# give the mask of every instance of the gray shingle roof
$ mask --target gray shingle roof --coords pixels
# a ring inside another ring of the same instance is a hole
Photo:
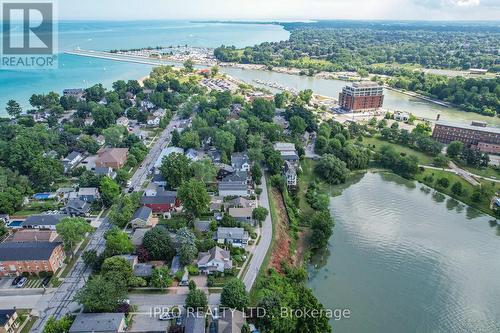
[[[48,225],[56,225],[64,218],[68,216],[64,214],[41,214],[39,215],[32,215],[27,218],[22,224],[23,227],[37,226]]]
[[[223,191],[238,190],[247,190],[247,185],[246,183],[232,182],[220,182],[218,185],[218,187],[219,191]]]
[[[9,242],[5,243],[0,243],[0,261],[32,260],[45,260],[49,259],[52,254],[54,250],[57,246],[61,245],[61,242]]]
[[[124,319],[124,313],[79,313],[75,319],[69,331],[70,333],[83,332],[118,332],[121,324]]]
[[[148,207],[144,206],[141,207],[137,209],[132,217],[132,220],[139,219],[145,221],[147,221],[149,217],[152,213],[152,209]]]
[[[226,238],[235,239],[248,239],[248,233],[242,228],[218,227],[217,232],[217,236],[215,236],[219,239],[228,239]]]

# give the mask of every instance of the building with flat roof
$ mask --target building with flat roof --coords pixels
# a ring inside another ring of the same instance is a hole
[[[339,104],[343,109],[354,112],[359,111],[374,110],[382,107],[384,98],[383,91],[383,87],[374,82],[367,81],[365,82],[355,83],[351,86],[345,86],[339,96]]]
[[[84,333],[90,332],[99,333],[124,332],[126,328],[125,317],[123,313],[79,313],[76,317],[70,329],[69,328],[69,333]]]
[[[0,309],[0,333],[12,333],[16,332],[17,328],[18,328],[20,323],[17,321],[18,317],[17,313],[15,309]]]
[[[435,126],[433,131],[432,138],[440,142],[447,144],[453,141],[458,141],[463,142],[466,146],[477,149],[485,153],[500,154],[500,128],[490,127],[484,122],[478,122],[474,121],[470,125],[453,123],[442,121],[438,121]]]

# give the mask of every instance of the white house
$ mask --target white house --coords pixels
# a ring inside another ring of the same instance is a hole
[[[116,121],[116,124],[119,125],[126,127],[128,127],[129,123],[129,119],[127,117],[121,116],[123,117],[119,117]]]
[[[243,153],[233,153],[231,156],[231,165],[235,170],[240,171],[250,171],[251,165],[248,157],[247,154]]]
[[[152,127],[158,127],[160,124],[161,118],[157,116],[151,115],[152,116],[148,116],[147,122],[147,126]]]
[[[215,271],[219,272],[223,272],[228,269],[232,269],[232,261],[230,256],[230,252],[222,249],[216,246],[207,252],[200,252],[198,255],[198,260],[197,264],[201,273],[210,274]]]

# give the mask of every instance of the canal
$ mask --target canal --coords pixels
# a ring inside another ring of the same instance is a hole
[[[314,257],[309,269],[310,277],[309,286],[325,307],[333,309],[351,309],[351,319],[331,320],[335,333],[444,332],[500,332],[500,245],[499,228],[494,220],[467,206],[413,181],[408,181],[390,173],[369,173],[359,176],[344,189],[342,194],[331,199],[331,208],[336,224],[326,252]]]
[[[315,93],[336,98],[337,98],[343,86],[351,83],[345,81],[324,79],[259,70],[233,68],[223,67],[220,71],[253,85],[260,86],[254,80],[260,80],[271,83],[279,83],[280,85],[299,90],[310,89]],[[394,110],[411,112],[416,116],[431,120],[435,120],[439,113],[442,120],[469,124],[473,120],[481,120],[495,126],[500,126],[500,118],[483,116],[478,114],[465,112],[458,109],[445,107],[397,92],[385,89],[384,108],[394,111]],[[266,86],[261,87],[273,90]]]

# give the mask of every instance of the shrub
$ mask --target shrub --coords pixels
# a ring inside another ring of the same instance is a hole
[[[189,275],[194,276],[195,276],[199,275],[199,271],[198,267],[197,267],[193,265],[190,265],[187,267]]]

